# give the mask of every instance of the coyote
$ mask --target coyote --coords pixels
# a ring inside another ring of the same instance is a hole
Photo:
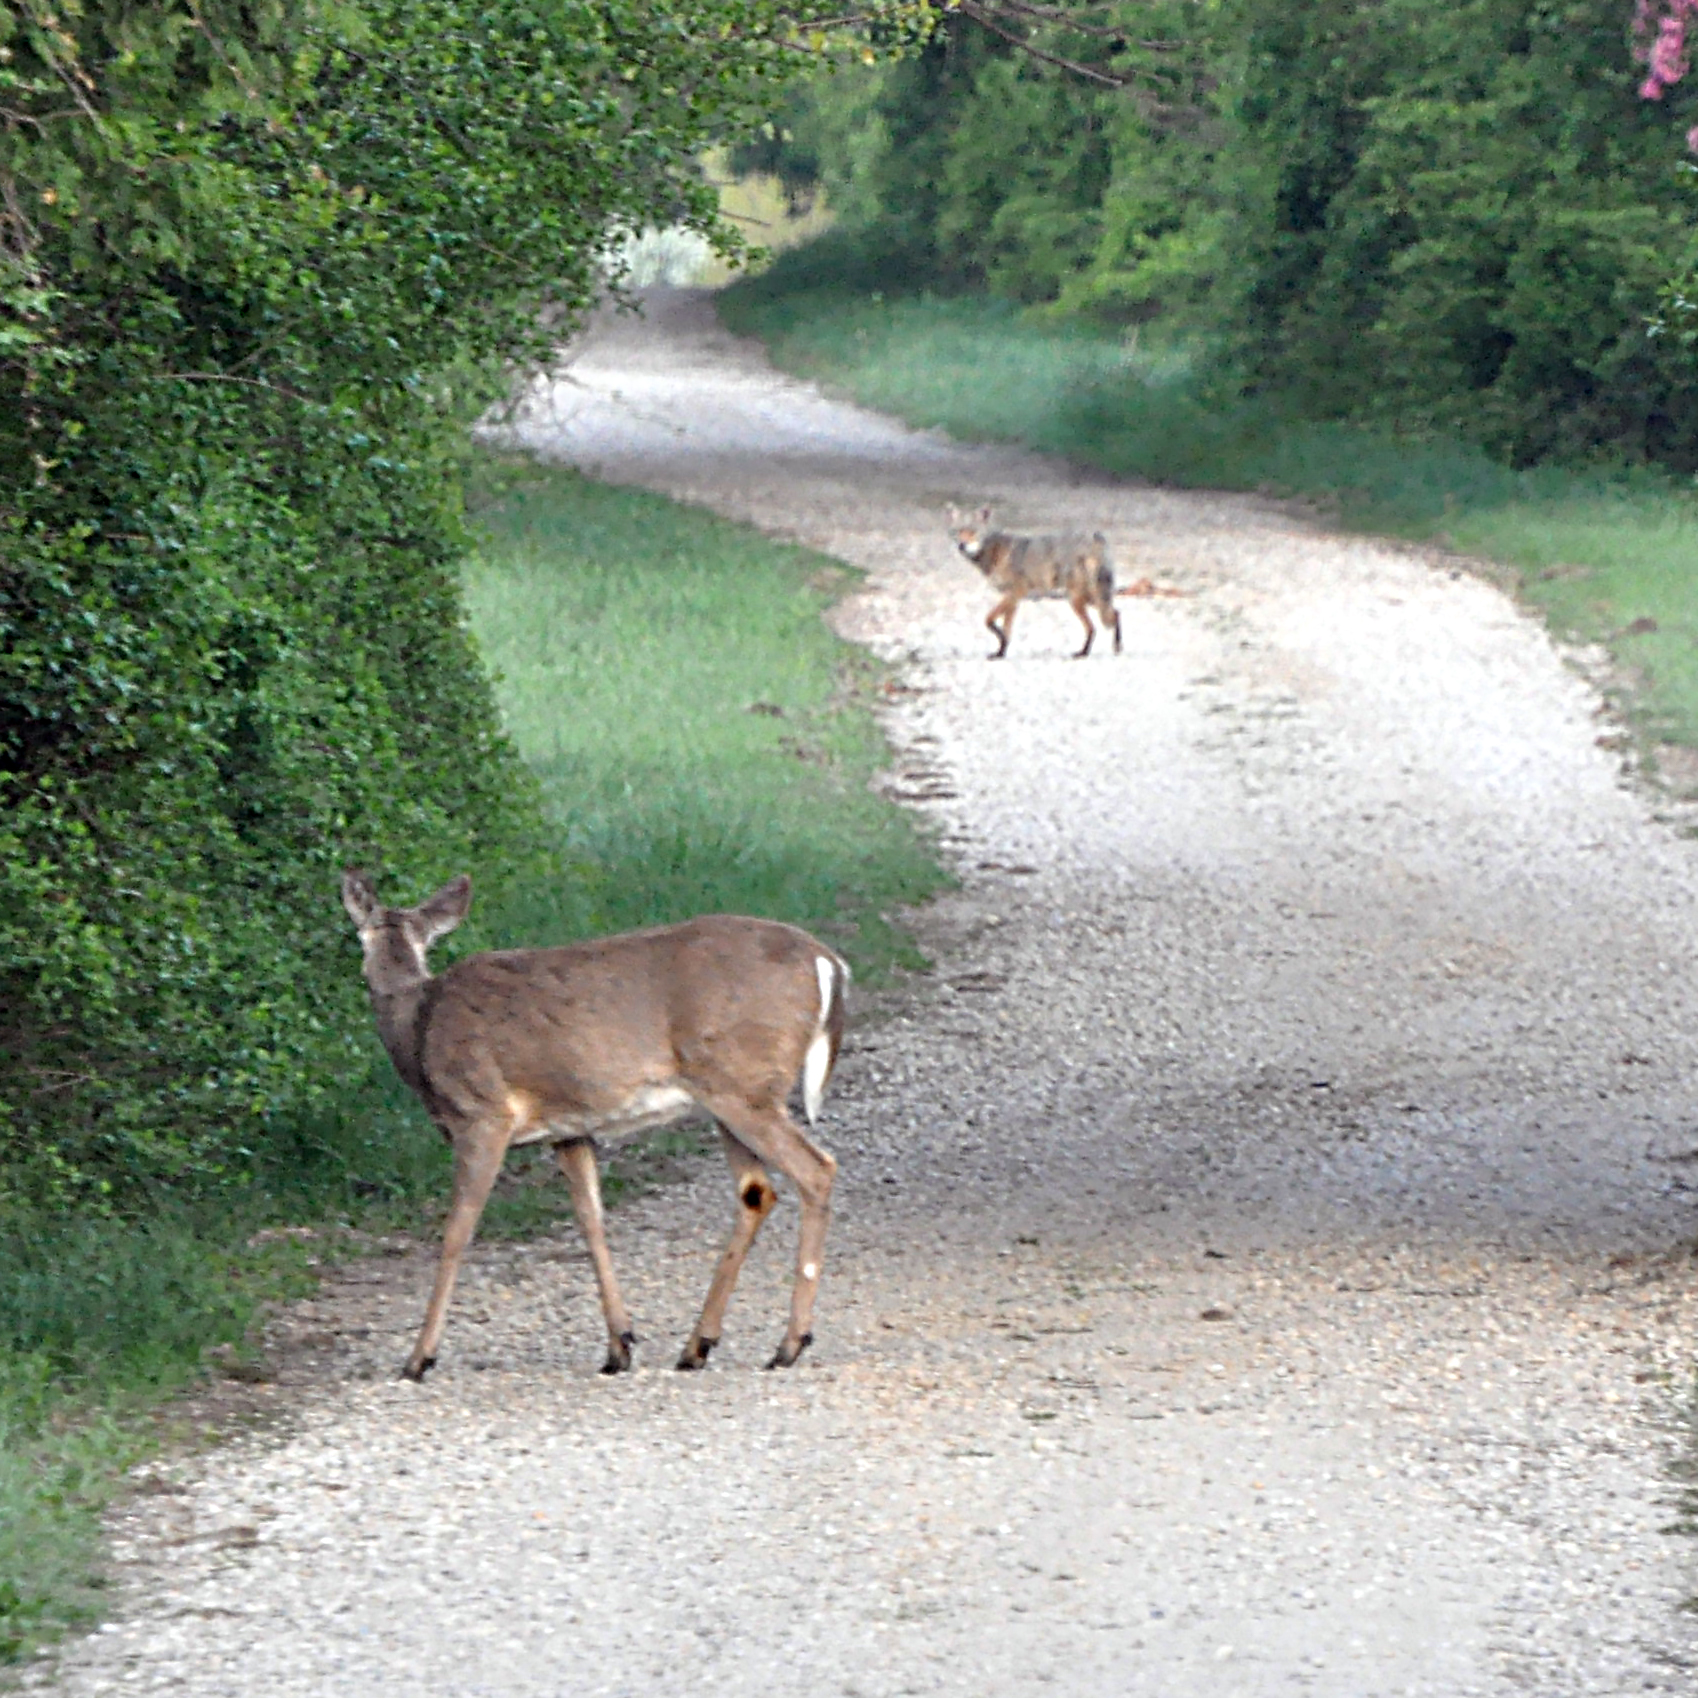
[[[1122,648],[1120,618],[1113,604],[1114,588],[1112,564],[1106,538],[1099,532],[1025,536],[991,528],[988,506],[976,518],[961,522],[959,513],[950,534],[957,547],[1003,595],[984,621],[1000,643],[992,658],[1002,658],[1007,652],[1015,610],[1025,598],[1065,596],[1085,628],[1084,644],[1074,658],[1088,656],[1096,633],[1087,609],[1094,606],[1104,627],[1112,631],[1115,653]]]

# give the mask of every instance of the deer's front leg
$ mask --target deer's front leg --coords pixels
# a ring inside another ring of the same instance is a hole
[[[605,1374],[616,1374],[630,1368],[632,1348],[637,1342],[615,1275],[605,1237],[598,1168],[593,1143],[586,1139],[556,1145],[556,1158],[571,1191],[575,1213],[592,1261],[609,1338],[609,1353],[601,1371]]]
[[[478,1126],[452,1134],[455,1159],[452,1199],[444,1230],[443,1243],[434,1285],[421,1331],[402,1376],[417,1383],[435,1363],[447,1312],[461,1262],[501,1168],[505,1147],[504,1128]]]

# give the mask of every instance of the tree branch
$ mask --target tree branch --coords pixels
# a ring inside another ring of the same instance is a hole
[[[975,0],[963,0],[958,9],[961,14],[1014,45],[1033,58],[1054,65],[1071,73],[1113,88],[1124,88],[1131,79],[1119,76],[1043,50],[1033,45],[1029,40],[999,23]]]
[[[1064,7],[1032,5],[1022,0],[999,0],[995,10],[1000,14],[1014,14],[1054,25],[1067,31],[1110,40],[1126,40],[1130,44],[1157,51],[1175,51],[1184,44],[1178,41],[1158,40],[1140,40],[1133,44],[1120,26],[1082,23],[1070,9]]]

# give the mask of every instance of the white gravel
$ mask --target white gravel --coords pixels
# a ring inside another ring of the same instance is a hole
[[[1415,553],[1327,534],[1262,502],[1118,485],[1052,461],[915,434],[781,377],[717,327],[705,296],[657,294],[646,324],[611,323],[527,409],[518,433],[540,449],[803,540],[869,569],[842,628],[909,666],[891,712],[896,788],[938,823],[963,885],[917,919],[938,970],[903,1010],[861,1026],[840,1072],[823,1133],[844,1164],[812,1354],[789,1375],[756,1372],[780,1330],[795,1212],[767,1227],[710,1373],[671,1372],[732,1207],[716,1162],[616,1214],[610,1234],[644,1342],[637,1374],[607,1381],[589,1272],[571,1241],[475,1251],[436,1374],[421,1388],[392,1381],[426,1294],[422,1252],[357,1265],[280,1323],[276,1422],[160,1473],[117,1520],[123,1608],[57,1666],[66,1691],[214,1694],[1139,1694],[1155,1698],[1691,1692],[1698,1655],[1690,1542],[1662,1536],[1694,1315],[1694,857],[1597,744],[1599,704],[1539,629],[1487,583]],[[1023,608],[1008,661],[987,663],[986,590],[943,535],[946,502],[993,502],[1017,526],[1107,530],[1128,578],[1147,570],[1196,592],[1189,600],[1123,602],[1127,653],[1074,663],[1065,604]]]

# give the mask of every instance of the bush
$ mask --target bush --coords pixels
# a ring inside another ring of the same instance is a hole
[[[498,373],[543,353],[597,290],[600,258],[622,232],[657,224],[714,231],[714,196],[692,163],[705,141],[760,117],[795,56],[779,46],[811,6],[568,0],[542,11],[514,0],[295,0],[257,9],[229,0],[73,7],[24,0],[0,22],[0,632],[0,1199],[135,1203],[147,1194],[251,1171],[276,1128],[365,1061],[363,1013],[336,907],[334,869],[352,859],[406,888],[474,863],[492,894],[546,850],[534,788],[505,742],[459,603],[457,453],[466,420],[496,395]]]

